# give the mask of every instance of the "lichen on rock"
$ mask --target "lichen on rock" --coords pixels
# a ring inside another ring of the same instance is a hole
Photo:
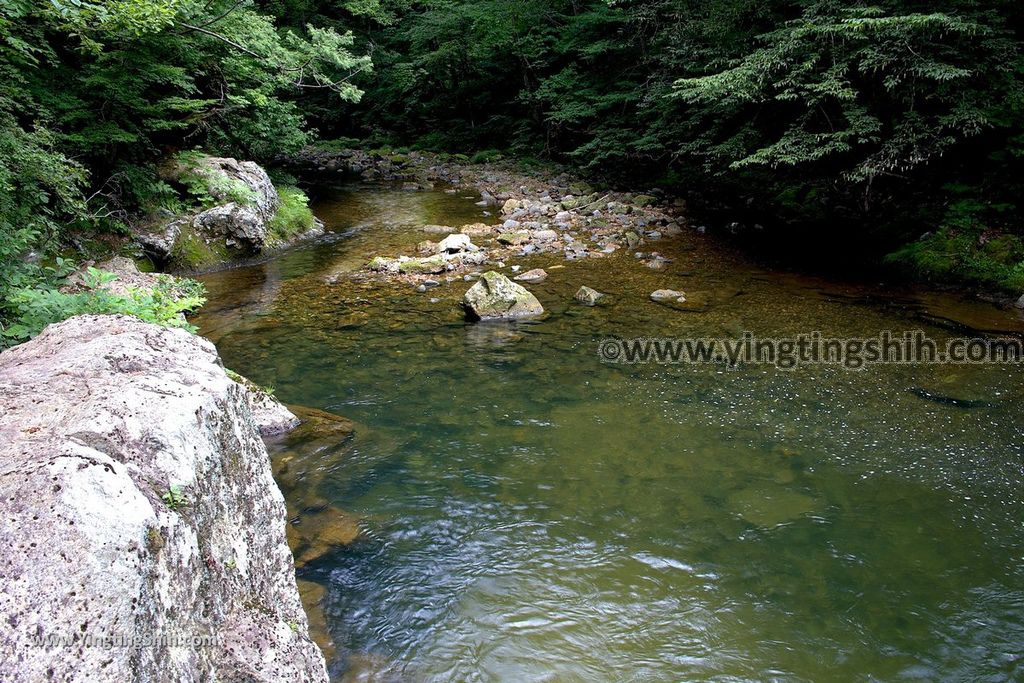
[[[271,474],[269,459],[243,387],[228,377],[212,344],[183,330],[164,329],[122,316],[82,316],[48,327],[38,338],[0,354],[0,508],[0,534],[8,550],[0,567],[0,613],[5,621],[0,650],[14,654],[0,658],[0,681],[109,680],[327,681],[323,656],[309,637],[295,582],[293,561],[285,539],[285,504]]]

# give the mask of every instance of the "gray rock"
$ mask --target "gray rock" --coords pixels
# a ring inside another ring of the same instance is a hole
[[[399,273],[401,262],[397,259],[378,256],[373,258],[367,266],[370,270],[394,275]]]
[[[508,219],[502,224],[502,229],[508,231],[512,231],[516,230],[520,227],[521,223],[517,220],[512,219]]]
[[[1019,308],[1024,309],[1024,295],[1023,295],[1016,301],[1015,306]]]
[[[599,300],[606,296],[606,295],[591,288],[586,286],[581,286],[574,296],[574,299],[578,302],[588,306],[593,306],[597,304]]]
[[[266,243],[268,234],[266,224],[258,212],[253,208],[232,202],[203,211],[192,220],[193,225],[209,236],[215,235],[234,240],[254,252],[260,251]]]
[[[236,373],[228,372],[229,376],[239,384],[245,391],[245,398],[255,422],[262,436],[272,436],[289,432],[300,424],[300,419],[285,406],[277,400],[264,388]]]
[[[548,229],[549,230],[538,230],[533,233],[532,236],[533,241],[544,243],[554,241],[558,239],[559,235],[556,231]]]
[[[524,288],[497,272],[490,271],[481,275],[480,279],[466,292],[462,302],[469,318],[477,320],[508,319],[537,316],[544,312],[543,307],[534,295]]]
[[[292,557],[285,539],[285,504],[271,474],[269,458],[243,388],[227,376],[212,344],[183,330],[168,330],[122,316],[82,316],[48,327],[38,338],[0,354],[0,460],[0,535],[8,549],[0,573],[1,651],[18,655],[0,657],[0,680],[20,683],[59,679],[69,681],[328,681],[323,656],[311,640],[296,586]],[[95,640],[153,638],[153,643],[97,648]],[[40,646],[41,637],[61,644]]]
[[[185,218],[171,221],[160,228],[153,230],[139,230],[135,233],[135,237],[146,253],[150,254],[159,261],[165,262],[170,259],[176,242],[183,228],[189,224],[189,219]]]
[[[465,252],[457,254],[451,256],[449,260],[453,265],[462,266],[478,266],[484,264],[487,260],[487,254],[482,250],[474,252]]]
[[[239,161],[232,158],[210,157],[201,157],[191,169],[180,165],[172,171],[178,173],[189,171],[206,179],[207,183],[206,191],[217,201],[225,203],[241,203],[252,208],[263,221],[269,221],[276,213],[280,202],[277,192],[266,171],[259,165],[251,161]]]

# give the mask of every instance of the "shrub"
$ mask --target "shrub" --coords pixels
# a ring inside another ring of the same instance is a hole
[[[315,220],[313,214],[308,205],[308,198],[302,190],[293,186],[282,186],[277,189],[280,200],[280,205],[275,215],[268,224],[269,233],[273,239],[282,241],[307,231],[313,227]]]
[[[504,158],[503,154],[498,150],[490,149],[492,150],[487,150],[479,151],[470,158],[470,163],[475,164],[489,163],[490,162],[499,161]]]
[[[888,256],[887,262],[909,268],[915,276],[934,281],[948,283],[964,282],[975,285],[1003,290],[1017,294],[1024,292],[1024,240],[1015,235],[985,236],[981,230],[945,226]]]
[[[203,285],[195,281],[159,275],[155,287],[144,289],[130,289],[127,294],[118,294],[107,290],[103,286],[117,278],[114,274],[89,267],[84,279],[84,291],[67,292],[51,288],[22,288],[11,295],[11,305],[17,315],[15,322],[2,331],[2,341],[4,345],[18,344],[38,335],[46,326],[80,314],[120,314],[133,316],[143,321],[171,328],[183,328],[195,333],[196,328],[187,322],[182,314],[200,307],[205,301]]]

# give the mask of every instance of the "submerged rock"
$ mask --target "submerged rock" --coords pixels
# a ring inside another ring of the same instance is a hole
[[[574,299],[578,302],[588,306],[593,306],[597,304],[599,300],[606,296],[605,294],[586,286],[581,286],[574,296]]]
[[[304,514],[289,524],[287,533],[289,544],[295,555],[295,565],[300,568],[323,557],[337,548],[349,545],[356,541],[362,533],[358,518],[336,508],[329,506],[321,510]]]
[[[685,293],[680,291],[664,289],[665,290],[655,290],[650,296],[650,300],[660,303],[666,303],[670,302],[679,303],[686,303],[686,298]]]
[[[82,316],[48,327],[38,338],[0,354],[0,462],[0,535],[9,549],[0,572],[1,650],[18,655],[0,658],[0,680],[16,682],[53,679],[89,681],[112,680],[328,681],[322,654],[310,640],[286,540],[284,500],[271,475],[269,459],[243,388],[225,373],[213,344],[182,330],[167,330],[123,316]],[[128,646],[95,647],[97,639],[128,639]],[[133,638],[153,638],[153,642],[132,646]]]
[[[495,228],[483,223],[464,225],[459,232],[470,237],[482,237],[494,235]]]
[[[428,233],[437,234],[450,234],[455,232],[454,228],[448,226],[427,224],[421,227],[421,230]]]
[[[536,316],[543,313],[544,309],[535,296],[523,287],[513,282],[503,275],[493,271],[483,273],[477,282],[468,290],[463,299],[463,304],[469,318],[478,320],[518,318]]]
[[[532,269],[515,277],[514,280],[520,282],[535,283],[543,281],[547,278],[547,274],[545,270],[541,269]]]

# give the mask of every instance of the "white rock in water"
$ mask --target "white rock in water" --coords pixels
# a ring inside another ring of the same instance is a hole
[[[657,290],[650,295],[651,300],[659,303],[668,302],[685,303],[686,300],[684,292],[664,289],[666,290]]]
[[[604,294],[586,286],[581,286],[580,288],[574,296],[574,299],[580,303],[589,306],[593,306],[597,304],[599,300],[606,296]]]
[[[18,654],[0,658],[0,681],[25,683],[58,678],[69,681],[328,681],[323,656],[311,641],[296,585],[293,560],[285,539],[285,506],[243,387],[228,377],[212,343],[182,330],[168,330],[122,316],[81,316],[49,327],[34,340],[0,354],[0,535],[7,549],[0,573],[0,651]],[[118,639],[127,645],[95,646],[99,639]],[[151,638],[154,642],[132,645],[137,638]],[[40,637],[58,644],[40,646]]]
[[[438,253],[454,253],[466,251],[478,251],[479,247],[473,244],[468,235],[458,233],[449,235],[440,242],[437,247]]]

